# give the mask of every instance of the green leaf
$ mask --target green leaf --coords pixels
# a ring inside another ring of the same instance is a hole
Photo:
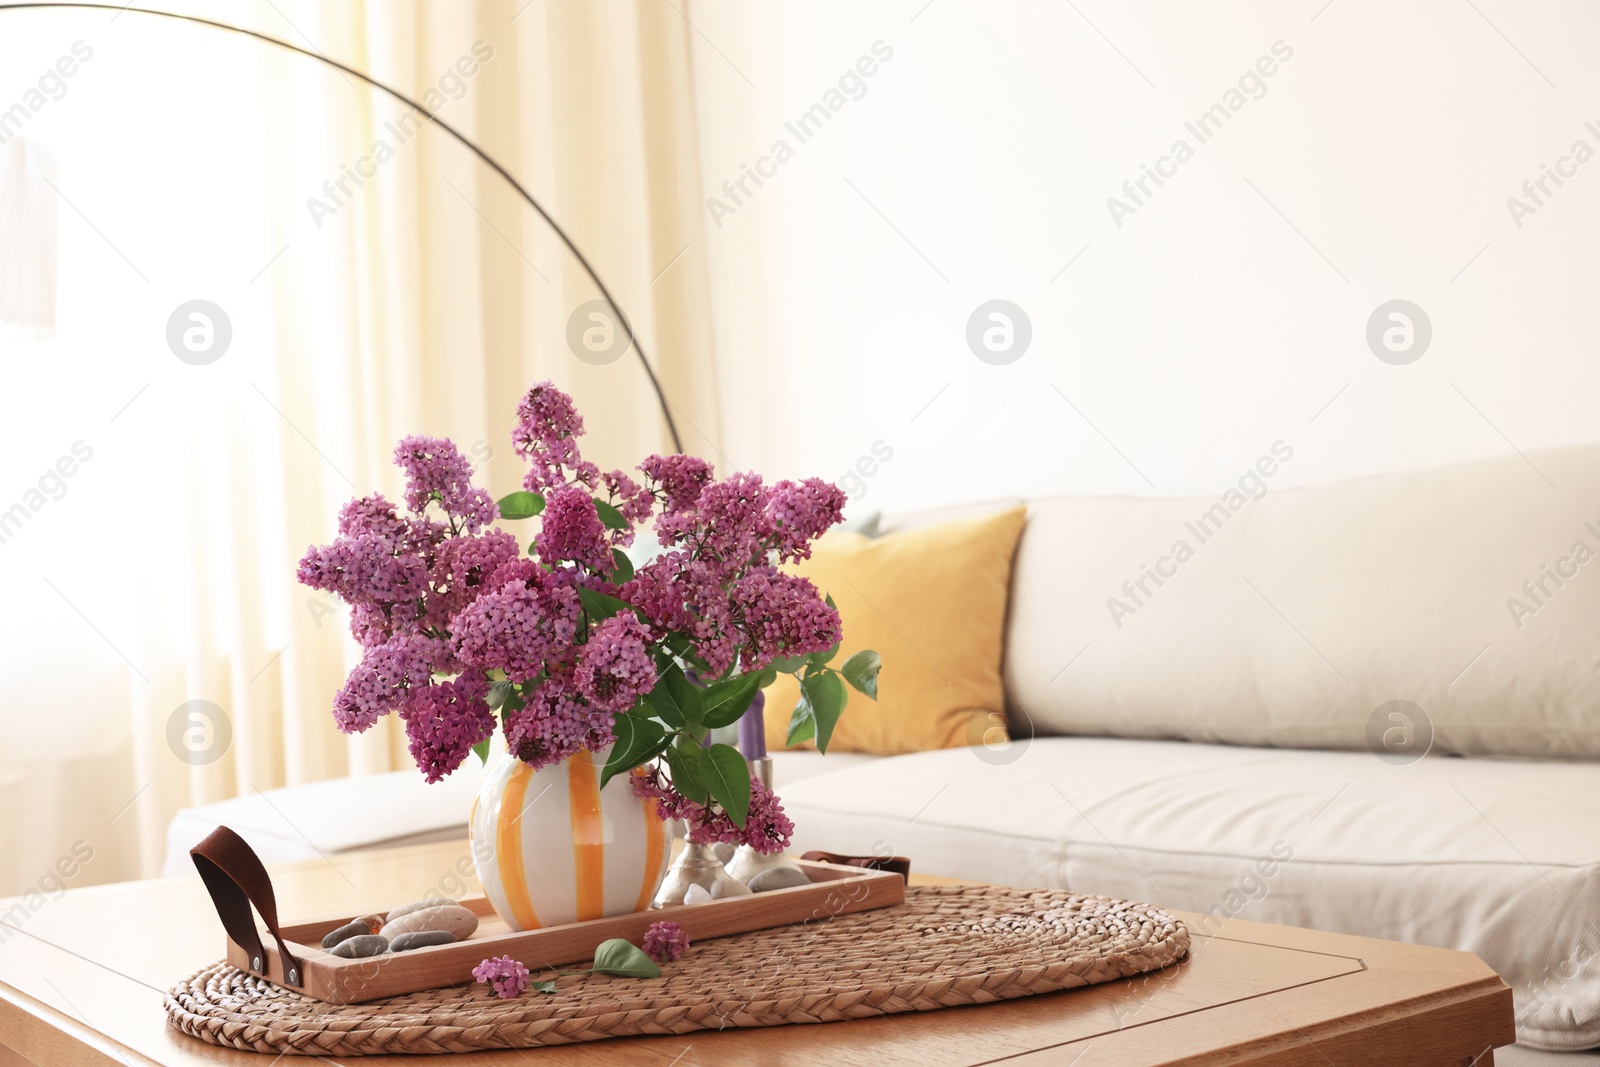
[[[632,579],[635,573],[633,564],[629,557],[619,548],[613,548],[612,553],[615,567],[610,580],[615,584],[620,585]]]
[[[710,794],[728,814],[736,826],[743,827],[748,814],[751,792],[749,767],[741,754],[733,747],[717,743],[708,750],[703,768],[704,776]]]
[[[791,715],[786,738],[786,747],[792,747],[813,739],[816,725],[813,711],[803,692]]]
[[[683,711],[677,704],[664,681],[659,681],[654,689],[646,695],[645,700],[655,714],[674,729],[686,726]],[[679,670],[675,663],[662,672],[663,677],[672,670]]]
[[[517,491],[506,496],[497,503],[501,518],[511,520],[520,520],[540,515],[546,506],[544,496],[528,491]]]
[[[513,691],[513,683],[508,680],[499,680],[491,683],[488,690],[487,703],[490,711],[497,711],[502,708]]]
[[[534,982],[528,987],[534,991],[545,994],[554,994],[558,991],[555,980],[543,980],[545,981]]]
[[[669,741],[662,726],[654,720],[630,715],[619,715],[615,721],[616,742],[601,774],[600,783],[601,789],[617,774],[624,773],[658,755],[665,749]]]
[[[870,698],[876,700],[878,695],[878,678],[881,667],[881,657],[877,652],[870,650],[862,650],[852,655],[841,668],[841,672],[850,685]]]
[[[680,734],[676,744],[666,749],[664,753],[671,773],[673,789],[686,798],[702,805],[708,801],[709,794],[701,772],[702,765],[705,761],[705,754],[698,741]]]
[[[640,949],[624,939],[614,938],[603,942],[596,949],[592,971],[626,977],[659,977],[662,973],[659,967]]]
[[[630,526],[624,516],[612,505],[598,498],[593,498],[600,519],[607,528],[614,530],[621,530],[626,529]]]
[[[610,596],[585,588],[579,588],[578,593],[581,603],[590,617],[597,620],[608,619],[625,611],[634,612],[633,606],[618,598]]]
[[[807,664],[812,667],[819,668],[826,666],[837,654],[842,644],[842,639],[830,648],[824,651],[810,654],[806,659]]]
[[[772,685],[776,678],[778,672],[770,668],[760,673],[760,679],[758,684],[758,688],[764,689]]]
[[[661,671],[657,684],[645,698],[657,715],[674,728],[695,727],[701,725],[703,717],[703,690],[690,683],[679,664],[671,663]]]
[[[806,665],[808,657],[802,656],[795,656],[791,657],[781,657],[773,659],[770,664],[770,668],[782,673],[795,673]]]
[[[478,756],[483,764],[487,763],[488,756],[490,751],[491,741],[487,739],[474,745],[473,750]]]
[[[718,682],[706,689],[703,695],[703,725],[715,729],[731,725],[739,720],[747,709],[759,688],[761,673],[747,673]]]
[[[681,711],[686,726],[693,728],[703,726],[705,690],[691,683],[681,668],[668,673],[664,680],[674,702]]]
[[[837,672],[828,671],[802,679],[801,686],[815,719],[816,741],[819,752],[825,753],[834,728],[845,707],[848,693]]]

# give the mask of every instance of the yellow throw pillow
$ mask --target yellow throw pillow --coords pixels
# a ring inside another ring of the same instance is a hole
[[[871,539],[858,533],[832,532],[816,542],[812,558],[790,568],[833,596],[843,621],[844,644],[831,664],[838,668],[856,651],[873,648],[883,657],[877,702],[850,688],[846,708],[832,735],[828,751],[853,751],[889,755],[1002,741],[994,733],[1003,710],[1002,649],[1013,555],[1024,523],[1024,507],[981,518],[950,522]],[[769,748],[784,748],[790,716],[800,694],[794,676],[782,674],[768,689],[765,715]]]

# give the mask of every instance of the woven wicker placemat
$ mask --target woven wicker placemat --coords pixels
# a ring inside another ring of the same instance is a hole
[[[482,985],[439,989],[356,1005],[331,1005],[276,986],[221,962],[176,985],[165,1000],[168,1015],[183,1032],[216,1044],[265,1053],[337,1056],[524,1048],[645,1034],[679,1034],[697,1030],[840,1021],[884,1014],[984,1003],[1100,983],[1167,967],[1188,950],[1189,933],[1172,915],[1147,905],[1093,896],[989,886],[910,887],[905,905],[700,942],[656,979],[630,979],[594,974],[558,978],[556,995],[528,991],[513,1000],[498,1000]]]

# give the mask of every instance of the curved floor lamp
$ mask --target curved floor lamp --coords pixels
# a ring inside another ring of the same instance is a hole
[[[34,9],[97,9],[149,15],[193,23],[253,38],[315,60],[355,77],[421,113],[431,122],[468,149],[506,181],[544,220],[578,261],[622,326],[656,395],[675,450],[681,453],[682,444],[670,406],[657,377],[635,335],[628,319],[590,263],[568,235],[539,202],[499,163],[472,141],[423,105],[361,71],[313,51],[259,32],[200,17],[159,10],[105,3],[71,2],[24,2],[0,4],[0,11]]]

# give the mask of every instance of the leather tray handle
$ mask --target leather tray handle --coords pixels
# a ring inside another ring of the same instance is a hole
[[[909,880],[910,861],[907,857],[889,856],[848,856],[814,849],[803,854],[800,859],[810,861],[825,862],[874,870],[894,872]]]
[[[277,944],[284,975],[289,985],[301,986],[303,968],[299,960],[290,953],[279,931],[274,892],[269,875],[258,857],[241,836],[225,826],[219,826],[189,851],[191,857],[210,894],[219,917],[230,939],[247,953],[252,971],[266,975],[266,956],[251,909],[252,904],[261,916]]]

